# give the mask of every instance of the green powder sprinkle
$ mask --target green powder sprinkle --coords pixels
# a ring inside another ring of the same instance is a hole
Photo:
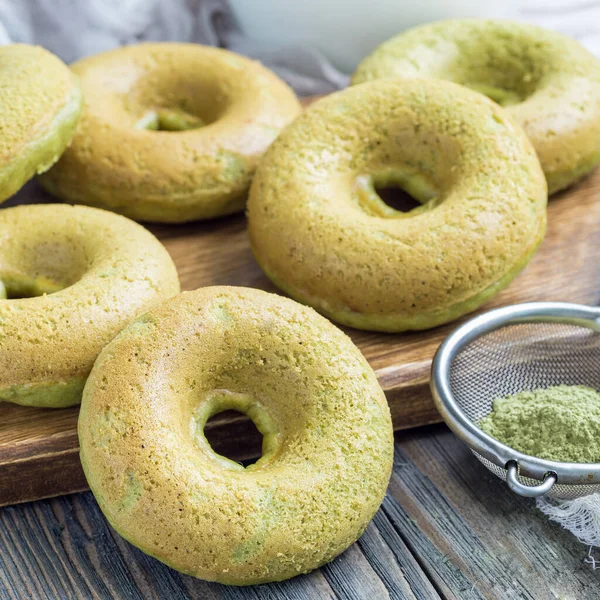
[[[506,445],[525,454],[551,460],[580,463],[600,463],[600,392],[585,386],[560,385],[543,389],[526,391],[494,400],[492,412],[481,421],[479,425],[482,430]]]

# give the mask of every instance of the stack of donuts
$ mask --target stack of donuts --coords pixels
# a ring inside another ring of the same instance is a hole
[[[431,328],[471,312],[511,282],[535,253],[545,233],[547,195],[568,187],[600,163],[600,62],[575,42],[555,32],[509,21],[455,20],[417,27],[385,43],[359,65],[350,87],[318,101],[304,111],[287,85],[258,63],[225,50],[189,44],[157,43],[121,48],[67,65],[40,47],[15,45],[0,47],[0,202],[10,197],[35,175],[49,193],[62,202],[0,209],[0,401],[55,409],[81,403],[79,430],[82,464],[92,492],[112,526],[133,544],[178,570],[209,580],[242,585],[287,579],[330,561],[359,537],[382,502],[393,464],[393,431],[387,401],[370,366],[348,336],[329,321],[355,328],[393,333]],[[223,217],[243,210],[247,201],[248,232],[255,258],[268,277],[291,299],[249,288],[211,287],[181,293],[175,265],[159,240],[137,222],[178,223]],[[203,431],[209,418],[231,408],[249,415],[264,438],[262,457],[247,468],[214,452]],[[385,203],[377,190],[400,187],[419,204],[407,213]]]

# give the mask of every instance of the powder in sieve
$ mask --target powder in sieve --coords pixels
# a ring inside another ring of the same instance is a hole
[[[585,386],[560,385],[552,387],[522,392],[493,400],[493,411],[479,422],[479,427],[494,438],[516,450],[532,456],[564,462],[589,463],[600,463],[600,392]]]

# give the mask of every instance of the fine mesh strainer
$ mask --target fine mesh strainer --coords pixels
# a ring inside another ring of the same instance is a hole
[[[445,340],[436,353],[432,367],[431,387],[436,406],[449,427],[466,443],[481,462],[496,475],[506,480],[510,488],[518,494],[531,497],[543,495],[558,499],[572,499],[600,491],[600,463],[570,463],[547,460],[523,454],[499,442],[477,427],[481,419],[491,412],[493,399],[523,391],[563,384],[588,386],[600,390],[600,309],[565,303],[528,303],[494,310],[474,318],[460,327]]]

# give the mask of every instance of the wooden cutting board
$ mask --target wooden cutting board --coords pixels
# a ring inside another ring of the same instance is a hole
[[[485,309],[518,302],[546,300],[579,302],[594,305],[600,304],[600,261],[596,255],[600,239],[600,169],[580,184],[550,201],[548,233],[541,249],[526,269],[508,288],[487,305]],[[35,409],[0,403],[0,506],[83,490],[87,487],[79,462],[76,426],[78,407],[59,410]],[[247,239],[245,217],[239,215],[206,223],[175,226],[150,226],[151,230],[162,240],[176,263],[184,290],[213,285],[240,285],[276,291],[253,259]],[[405,334],[379,334],[347,330],[375,370],[389,402],[395,429],[400,430],[440,421],[428,390],[428,374],[433,355],[440,342],[455,327],[455,323],[431,331]],[[208,425],[214,449],[240,460],[255,457],[259,451],[255,431],[246,418],[223,414]],[[51,200],[34,182],[27,186],[4,206]]]

